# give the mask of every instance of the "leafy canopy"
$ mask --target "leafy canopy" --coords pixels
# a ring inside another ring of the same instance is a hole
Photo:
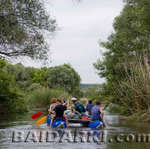
[[[106,50],[103,55],[104,56],[103,60],[99,60],[95,63],[94,64],[95,67],[98,71],[99,76],[102,77],[106,78],[107,82],[106,86],[105,87],[107,95],[108,96],[114,97],[114,102],[118,102],[122,99],[124,95],[122,93],[122,96],[118,96],[117,90],[119,90],[120,82],[128,80],[127,74],[130,74],[131,70],[130,69],[130,64],[133,63],[137,63],[136,58],[134,57],[140,56],[142,61],[144,61],[144,55],[147,55],[148,59],[150,58],[150,18],[150,1],[148,0],[125,0],[126,5],[125,6],[121,13],[118,17],[116,17],[113,25],[114,29],[114,32],[109,36],[107,41],[105,42],[100,43]]]
[[[44,39],[43,35],[43,31],[47,31],[52,32],[55,30],[56,25],[56,21],[52,19],[50,19],[49,15],[47,15],[44,8],[43,3],[41,0],[0,0],[0,55],[5,56],[11,57],[14,56],[27,56],[32,58],[41,59],[46,59],[47,55],[48,47]]]

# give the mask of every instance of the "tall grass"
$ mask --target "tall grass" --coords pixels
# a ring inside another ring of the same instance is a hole
[[[52,89],[46,88],[42,88],[37,90],[36,90],[32,92],[28,95],[26,100],[27,100],[29,106],[32,107],[48,107],[50,105],[52,97],[53,98],[58,98],[62,100],[66,100],[70,98],[69,94],[66,92],[60,89]]]
[[[138,112],[145,112],[149,111],[150,107],[150,65],[147,57],[142,58],[136,57],[134,61],[128,65],[125,65],[126,78],[125,81],[120,82],[118,87],[116,91],[120,99],[121,105],[123,105],[125,112],[130,114]]]

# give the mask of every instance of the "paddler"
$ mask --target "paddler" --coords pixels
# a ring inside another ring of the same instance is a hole
[[[51,100],[51,104],[48,110],[50,115],[52,116],[50,117],[54,117],[55,111],[54,110],[57,104],[56,101],[57,101],[56,98],[52,98]]]
[[[89,100],[87,105],[86,106],[86,110],[88,113],[88,115],[91,115],[91,112],[94,105],[92,102],[92,100]]]
[[[52,128],[53,121],[62,121],[66,122],[66,125],[68,125],[68,121],[64,116],[64,111],[68,108],[64,105],[63,105],[61,100],[59,99],[58,98],[56,104],[57,104],[55,108],[54,109],[55,113],[55,117],[54,117],[51,122],[51,126]]]
[[[77,98],[73,97],[72,100],[74,107],[75,111],[79,112],[81,115],[81,113],[85,113],[85,109],[83,105],[79,102]]]
[[[91,115],[92,113],[91,120],[94,121],[102,121],[103,122],[104,113],[101,107],[101,103],[98,101],[96,101],[96,105],[92,108]]]

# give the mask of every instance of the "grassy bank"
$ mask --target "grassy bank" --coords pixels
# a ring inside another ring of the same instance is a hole
[[[131,115],[127,117],[127,120],[131,121],[140,122],[146,122],[150,123],[150,112],[143,113],[145,112],[142,113],[138,112],[140,113],[136,113]]]
[[[106,110],[111,113],[115,114],[119,114],[119,115],[123,116],[124,119],[128,121],[141,122],[146,122],[150,123],[150,111],[146,111],[140,112],[140,111],[136,113],[130,114],[130,115],[124,112],[125,109],[123,109],[125,108],[116,104],[108,104],[110,105],[106,106]]]

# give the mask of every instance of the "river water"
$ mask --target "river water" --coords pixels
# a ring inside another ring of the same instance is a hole
[[[28,113],[22,116],[17,115],[9,118],[5,116],[1,117],[0,124],[0,149],[27,149],[25,148],[32,149],[38,149],[36,148],[43,149],[81,149],[85,148],[92,149],[141,149],[143,148],[148,149],[150,148],[149,137],[144,137],[148,140],[144,140],[147,142],[142,142],[142,137],[140,137],[140,135],[145,134],[150,134],[150,125],[147,123],[139,123],[131,122],[124,120],[121,116],[117,115],[111,114],[105,111],[105,122],[107,126],[106,129],[100,131],[101,135],[100,142],[93,142],[95,141],[88,142],[86,141],[82,142],[80,141],[76,142],[72,142],[64,141],[60,142],[58,141],[50,143],[51,142],[41,142],[43,143],[29,141],[27,142],[21,142],[15,143],[17,142],[12,141],[13,132],[20,131],[24,132],[25,134],[25,139],[28,132],[33,131],[39,132],[42,131],[50,131],[50,129],[44,124],[38,128],[35,124],[35,120],[34,122],[31,118],[31,115],[36,112],[30,113]],[[74,130],[89,131],[91,131],[90,128],[77,128],[79,127],[75,128],[69,128],[65,131],[69,131],[74,132]],[[141,139],[141,140],[138,140],[138,138]]]

